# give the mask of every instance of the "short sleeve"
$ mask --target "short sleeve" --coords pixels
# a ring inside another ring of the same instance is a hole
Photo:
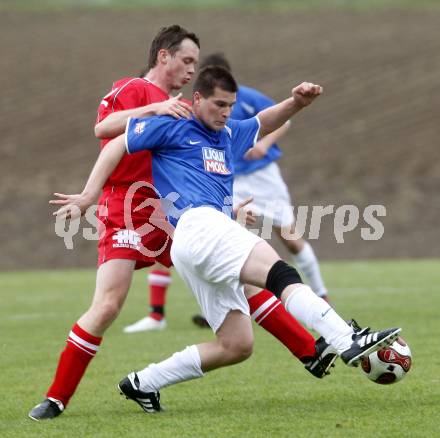
[[[234,157],[234,162],[237,157],[242,157],[249,148],[253,147],[257,140],[260,127],[260,123],[258,117],[253,117],[248,119],[239,121],[237,120],[230,119],[227,124],[232,140],[232,150]]]
[[[115,84],[110,92],[105,96],[103,98],[98,108],[98,115],[97,122],[99,122],[106,118],[109,114],[118,111],[136,108],[143,105],[143,94],[139,88],[137,78],[135,78],[122,86]]]
[[[169,134],[172,127],[176,120],[167,116],[152,116],[154,117],[138,118],[129,118],[126,126],[125,137],[126,149],[129,154],[145,150],[156,150],[166,145],[170,141]]]

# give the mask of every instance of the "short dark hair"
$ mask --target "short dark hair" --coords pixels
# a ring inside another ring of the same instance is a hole
[[[173,56],[179,49],[181,44],[184,39],[191,39],[200,49],[200,44],[199,39],[195,33],[190,32],[178,25],[172,25],[167,27],[163,27],[158,33],[153,40],[150,47],[148,66],[148,69],[154,68],[157,63],[157,57],[160,50],[165,49],[169,51]]]
[[[216,87],[228,92],[237,92],[238,86],[232,74],[226,69],[224,67],[212,65],[208,65],[208,66],[200,70],[193,87],[193,92],[199,92],[203,97],[207,98],[213,95]]]
[[[200,69],[201,69],[209,65],[218,66],[220,66],[231,72],[231,68],[230,64],[223,53],[219,52],[217,53],[213,53],[208,55],[204,57],[200,63]]]

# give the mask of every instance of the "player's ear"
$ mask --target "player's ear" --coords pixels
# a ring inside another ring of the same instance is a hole
[[[158,63],[165,64],[168,62],[169,56],[170,55],[167,49],[160,49],[158,52],[157,59]]]
[[[201,92],[195,91],[193,95],[193,103],[198,105],[198,103],[199,105],[202,98],[202,95],[199,93]]]

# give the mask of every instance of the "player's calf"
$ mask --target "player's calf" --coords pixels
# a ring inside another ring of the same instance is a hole
[[[205,370],[210,370],[224,366],[232,365],[243,361],[247,359],[251,356],[253,349],[253,332],[250,317],[237,310],[232,310],[227,315],[223,323],[216,333],[217,338],[214,342],[205,344],[204,354],[202,354],[202,368]]]

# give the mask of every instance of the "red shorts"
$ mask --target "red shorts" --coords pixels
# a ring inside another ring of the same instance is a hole
[[[151,197],[153,193],[146,191],[137,191],[133,196],[127,196],[127,187],[114,187],[105,188],[99,201],[97,214],[99,235],[98,252],[98,266],[111,259],[125,259],[136,260],[135,270],[150,266],[157,262],[167,267],[172,265],[170,254],[172,239],[172,227],[166,220],[165,216],[158,206],[158,200]]]

